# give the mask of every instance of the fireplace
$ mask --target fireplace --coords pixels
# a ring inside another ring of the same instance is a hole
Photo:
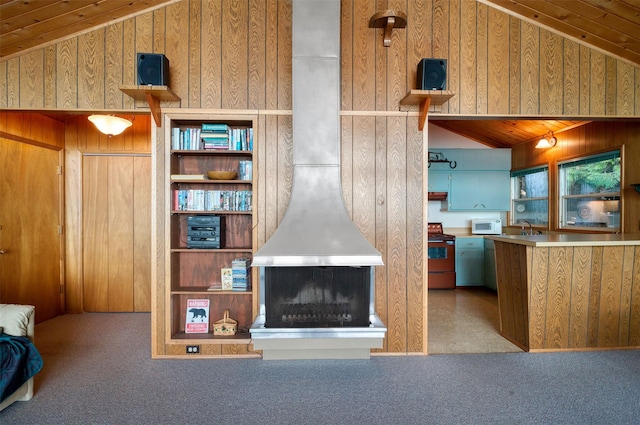
[[[298,267],[285,266],[281,267],[260,267],[260,314],[251,327],[251,332],[254,348],[262,351],[263,360],[302,359],[368,359],[372,348],[382,348],[386,328],[374,311],[374,269],[370,266],[302,266]]]
[[[383,266],[382,256],[362,234],[351,220],[343,200],[340,173],[340,0],[294,0],[292,13],[293,141],[293,170],[291,196],[285,213],[275,232],[253,256],[252,266],[260,269],[259,295],[260,299],[259,314],[250,329],[254,349],[262,351],[263,359],[354,358],[369,358],[371,349],[382,347],[386,329],[374,310],[374,266]]]
[[[265,328],[336,328],[369,326],[369,314],[371,290],[370,285],[371,272],[370,267],[270,267],[265,269]]]

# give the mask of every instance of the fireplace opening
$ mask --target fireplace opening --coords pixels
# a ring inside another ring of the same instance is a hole
[[[265,328],[322,328],[345,327],[369,327],[371,283],[371,267],[316,266],[304,267],[266,267],[265,272]]]

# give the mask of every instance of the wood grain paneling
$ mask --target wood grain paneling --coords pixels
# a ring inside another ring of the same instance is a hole
[[[633,166],[640,153],[640,147],[635,141],[635,136],[640,130],[640,121],[626,122],[622,123],[594,121],[583,126],[556,134],[559,143],[553,149],[545,150],[535,149],[535,142],[527,143],[515,146],[512,150],[512,169],[517,170],[543,164],[549,165],[549,176],[552,190],[556,190],[557,186],[558,173],[556,162],[563,160],[605,151],[620,149],[624,150],[622,173],[623,173],[621,190],[624,204],[622,211],[622,232],[627,233],[637,233],[640,220],[640,198],[629,184],[633,182],[640,182],[640,168]],[[557,196],[551,196],[550,211],[558,211],[556,203]],[[553,216],[550,225],[553,231],[559,227],[557,217]]]
[[[123,29],[123,23],[118,23],[105,28],[104,87],[104,106],[109,109],[118,109],[123,107],[123,93],[118,89],[124,80],[124,66],[123,61],[124,57],[124,48],[123,44],[125,40]]]
[[[540,30],[540,80],[538,84],[540,92],[540,113],[544,115],[561,115],[563,112],[563,97],[556,95],[561,87],[563,87],[563,43],[561,37],[548,31]]]
[[[505,336],[527,350],[571,350],[575,349],[638,347],[637,330],[632,327],[637,322],[634,301],[638,295],[638,282],[640,275],[633,270],[637,262],[638,246],[593,246],[533,247],[496,241],[496,258],[498,262],[498,285],[501,331]],[[518,291],[525,295],[523,304],[518,303]],[[526,250],[527,261],[521,261]]]
[[[499,111],[504,111],[508,110],[509,102],[509,97],[504,94],[509,92],[509,20],[508,16],[493,9],[488,9],[488,25],[491,29],[488,34],[487,47],[487,53],[488,57],[487,66],[487,84],[488,88],[487,99],[487,113],[493,114]]]
[[[460,113],[465,114],[473,114],[477,107],[476,100],[477,79],[476,54],[476,2],[472,0],[461,0],[460,27],[460,85],[456,88],[452,87],[449,89],[457,93],[460,100]]]
[[[417,296],[425,278],[417,271],[423,256],[418,240],[423,212],[419,173],[422,159],[413,112],[398,114],[398,102],[415,83],[416,62],[423,57],[447,58],[447,88],[456,94],[441,110],[449,114],[543,115],[637,115],[640,108],[640,70],[497,10],[471,0],[342,0],[342,110],[354,115],[343,119],[344,150],[342,168],[344,194],[355,222],[382,253],[387,265],[376,272],[376,308],[391,330],[383,351],[426,351],[426,344],[416,334],[421,334],[418,313],[425,300]],[[291,0],[185,0],[63,41],[20,57],[0,61],[0,106],[4,108],[54,108],[74,112],[83,108],[125,111],[148,110],[148,106],[121,94],[117,86],[136,83],[135,54],[139,52],[165,53],[171,62],[171,88],[181,97],[181,109],[258,109],[258,214],[257,239],[260,246],[273,233],[285,211],[291,187]],[[122,138],[94,137],[86,123],[69,119],[66,140],[71,147],[65,150],[67,170],[67,210],[77,217],[81,184],[72,173],[80,173],[80,150],[138,152],[139,129],[137,117],[132,131]],[[392,6],[411,14],[407,27],[393,32],[392,46],[382,47],[382,30],[367,27],[371,14]],[[595,139],[599,148],[610,146],[635,126],[603,136],[569,132],[558,138],[567,144],[556,148],[565,156],[588,151]],[[514,163],[523,167],[533,162],[550,162],[558,157],[551,152],[535,152],[530,147],[514,150]],[[631,193],[624,199],[631,212],[625,212],[625,230],[635,230],[640,219],[640,209]],[[74,309],[78,307],[78,280],[82,270],[70,257],[67,275],[76,291],[67,300]],[[81,246],[73,230],[66,250],[71,257]],[[640,171],[626,169],[624,181],[640,180]],[[640,155],[640,148],[628,146],[629,155]]]
[[[561,72],[562,78],[562,84],[564,88],[562,99],[558,100],[563,114],[568,115],[579,115],[580,73],[580,65],[579,46],[576,42],[560,39],[563,46],[563,60],[561,64],[562,68]]]
[[[228,1],[223,1],[222,13],[225,18],[222,22],[222,36],[225,41],[222,46],[221,56],[225,58],[222,69],[222,109],[240,109],[247,108],[248,100],[247,86],[248,76],[248,64],[247,60],[248,46],[247,28],[248,24],[248,3],[244,1]]]
[[[32,304],[37,308],[36,323],[52,319],[61,313],[62,299],[61,287],[64,283],[62,279],[61,261],[62,237],[60,232],[62,223],[61,210],[62,197],[60,179],[56,169],[61,165],[61,156],[59,150],[37,144],[23,143],[24,137],[18,137],[3,131],[0,135],[0,203],[0,249],[4,250],[0,257],[0,303]],[[6,129],[6,115],[0,112],[0,127]],[[52,139],[57,134],[52,132]]]

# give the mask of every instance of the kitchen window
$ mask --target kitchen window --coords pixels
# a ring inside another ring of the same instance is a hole
[[[546,227],[548,223],[548,198],[549,190],[548,167],[544,166],[513,172],[511,174],[511,225],[519,225],[525,221],[529,223],[533,226],[537,225]]]
[[[566,229],[581,229],[611,231],[617,231],[620,227],[620,195],[621,163],[620,150],[559,163],[560,215],[560,227]]]

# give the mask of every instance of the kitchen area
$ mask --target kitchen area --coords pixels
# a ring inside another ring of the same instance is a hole
[[[510,201],[510,185],[511,149],[492,149],[431,124],[429,131],[428,233],[429,341],[429,354],[458,353],[516,352],[523,351],[500,335],[493,241],[484,237],[490,234],[502,234]]]
[[[430,128],[428,184],[429,353],[473,353],[636,348],[639,344],[640,306],[635,295],[640,291],[640,277],[634,272],[640,252],[639,234],[621,232],[622,193],[625,189],[632,201],[637,193],[634,184],[628,190],[619,182],[602,182],[607,173],[623,175],[619,168],[625,147],[578,160],[547,157],[547,163],[529,170],[512,172],[512,149],[490,149],[434,126]],[[610,164],[586,184],[582,165]],[[552,167],[558,189],[547,183],[547,167]],[[548,231],[547,220],[554,223],[554,231]],[[585,190],[603,184],[590,194]],[[545,203],[542,215],[539,205]]]

